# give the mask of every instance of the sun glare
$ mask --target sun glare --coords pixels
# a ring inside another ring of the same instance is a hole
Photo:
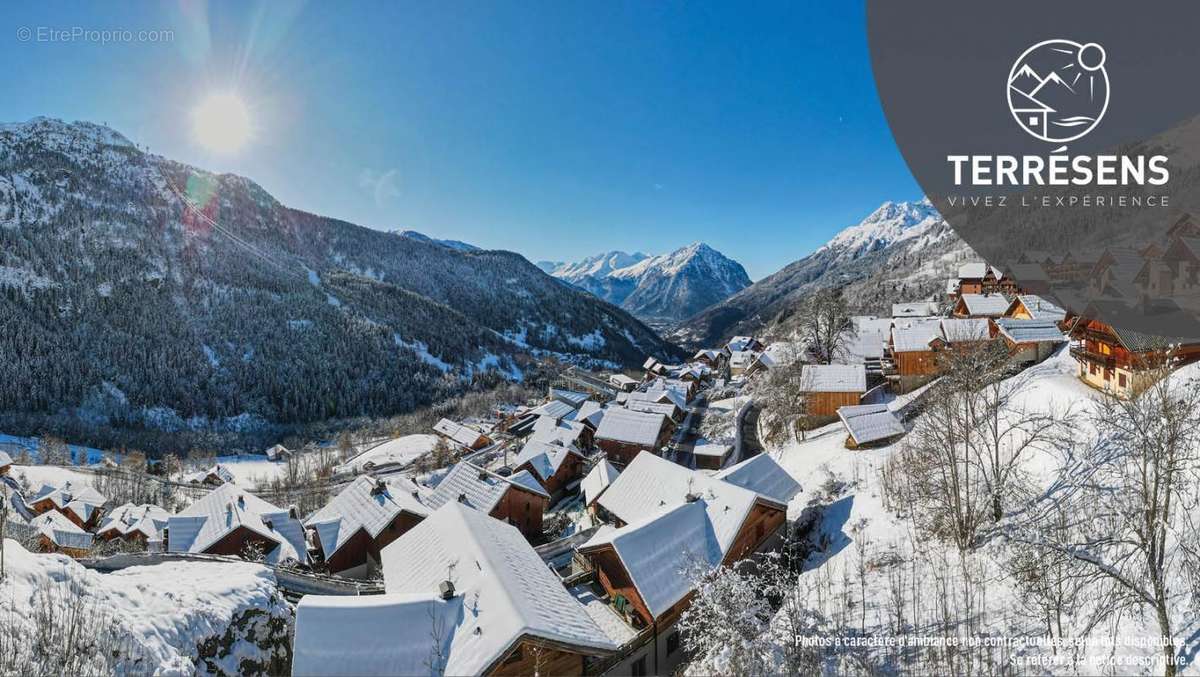
[[[212,151],[222,153],[231,153],[240,149],[249,139],[251,131],[250,119],[245,105],[237,95],[230,93],[214,93],[207,98],[193,111],[192,118],[193,135],[198,144]]]

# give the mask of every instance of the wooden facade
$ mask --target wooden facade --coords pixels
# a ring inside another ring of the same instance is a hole
[[[558,501],[566,491],[568,485],[583,477],[584,460],[580,455],[573,453],[567,453],[562,463],[551,477],[542,479],[534,469],[532,463],[528,461],[517,467],[514,472],[524,469],[538,478],[542,485],[550,495],[552,501]]]
[[[931,347],[929,350],[893,352],[892,357],[898,376],[924,376],[936,374],[940,368],[936,352]]]
[[[372,538],[369,533],[361,528],[326,561],[326,570],[330,573],[338,573],[367,565],[369,561],[380,562],[382,549],[421,522],[425,517],[401,510],[396,516],[376,537]]]
[[[542,521],[544,512],[548,507],[549,501],[547,497],[521,489],[513,484],[489,514],[493,517],[509,523],[517,527],[527,539],[532,541],[541,539],[543,530]]]
[[[811,392],[806,394],[806,408],[809,416],[818,417],[836,416],[838,407],[856,405],[860,403],[863,392]]]
[[[574,650],[546,642],[540,639],[525,637],[499,661],[484,672],[485,675],[511,677],[534,675],[577,676],[586,674],[589,654],[582,653],[582,649]]]
[[[98,525],[101,516],[102,510],[97,509],[92,511],[90,519],[85,522],[78,516],[73,511],[58,507],[51,498],[47,497],[31,504],[29,508],[36,515],[43,514],[51,510],[55,510],[64,516],[75,525],[86,531],[91,531]]]
[[[1128,395],[1148,385],[1147,371],[1156,367],[1159,360],[1155,347],[1139,345],[1130,346],[1113,327],[1097,320],[1086,318],[1079,318],[1071,332],[1072,344],[1071,354],[1079,364],[1079,376],[1084,382],[1097,388],[1109,390],[1122,395]],[[1193,343],[1175,347],[1171,355],[1180,365],[1200,360],[1200,344]]]
[[[661,449],[667,445],[674,428],[670,425],[663,425],[655,442],[653,448],[649,448],[645,445],[617,440],[601,438],[596,438],[595,443],[597,447],[606,453],[608,460],[616,466],[623,467],[631,462],[642,451],[648,451],[657,455]]]

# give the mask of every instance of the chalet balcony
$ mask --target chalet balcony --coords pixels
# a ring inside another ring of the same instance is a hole
[[[1106,355],[1088,350],[1082,346],[1074,346],[1069,350],[1072,357],[1079,361],[1098,365],[1107,368],[1112,368],[1116,366],[1116,360],[1114,356],[1110,355]]]
[[[1112,345],[1117,344],[1118,340],[1113,334],[1106,332],[1102,332],[1086,328],[1082,328],[1073,333],[1072,338],[1080,340],[1085,340]]]

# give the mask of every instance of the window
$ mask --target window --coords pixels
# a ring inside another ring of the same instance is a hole
[[[1127,385],[1127,376],[1123,373],[1118,373],[1118,383],[1121,388],[1125,388]]]
[[[1095,375],[1097,372],[1097,367],[1094,363],[1089,365],[1089,370],[1092,375]]]
[[[678,651],[680,643],[680,633],[677,631],[667,637],[667,655],[669,656]]]
[[[644,654],[631,664],[631,673],[632,677],[643,677],[647,674],[646,669],[646,658]]]

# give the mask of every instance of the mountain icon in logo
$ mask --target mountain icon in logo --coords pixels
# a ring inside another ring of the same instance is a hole
[[[1109,97],[1109,80],[1105,69],[1106,51],[1097,43],[1082,44],[1064,39],[1042,41],[1028,49],[1014,62],[1008,77],[1007,94],[1010,111],[1020,126],[1036,138],[1051,143],[1065,143],[1083,137],[1099,123],[1107,109]]]

